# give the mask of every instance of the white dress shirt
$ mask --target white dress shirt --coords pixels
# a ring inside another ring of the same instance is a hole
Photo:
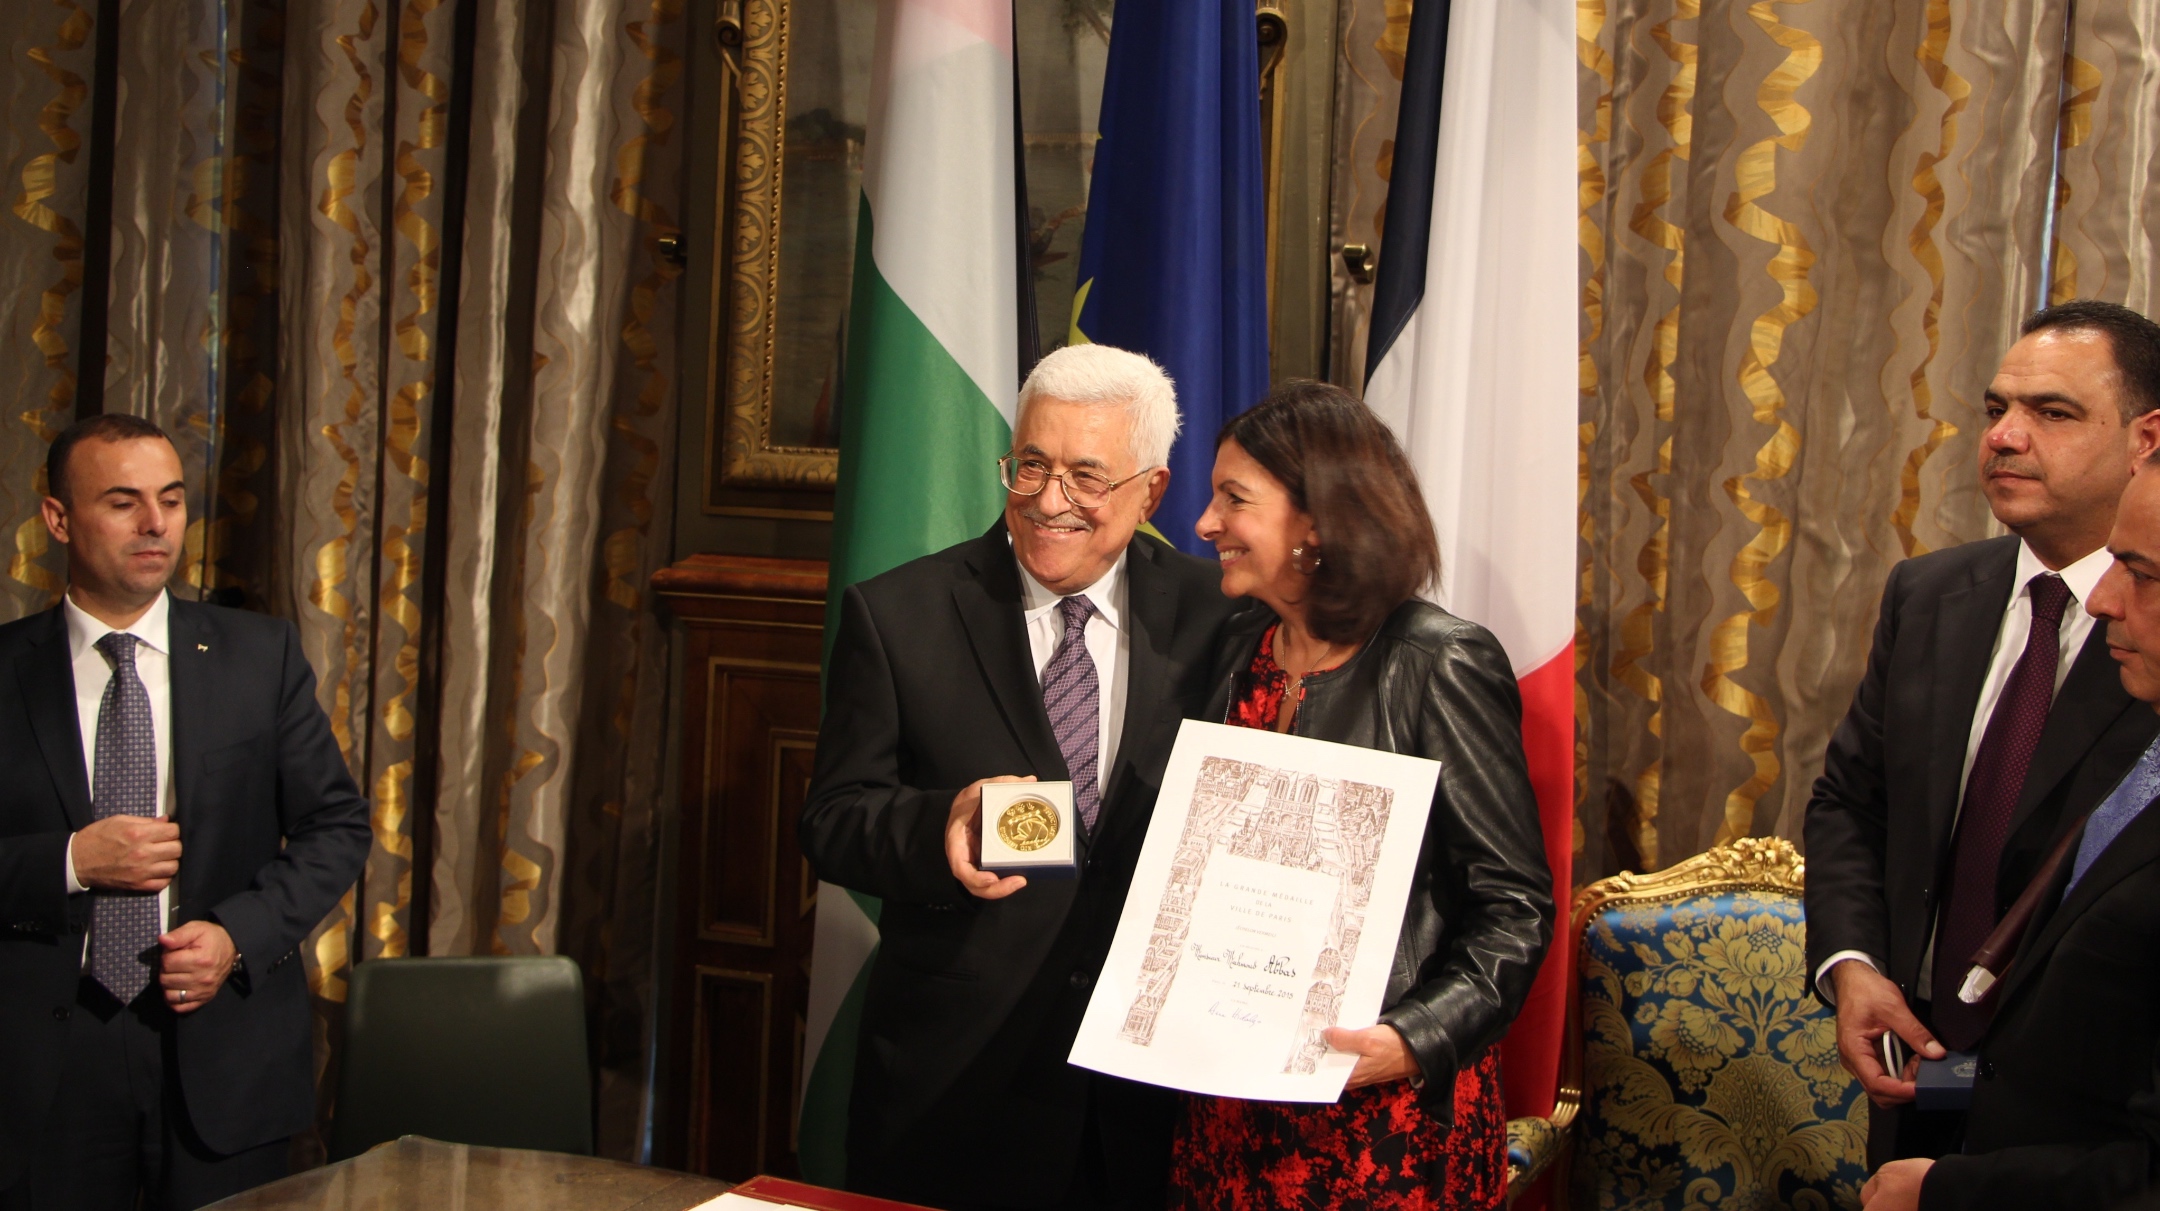
[[[1128,608],[1126,555],[1122,555],[1101,578],[1072,596],[1086,596],[1096,608],[1082,632],[1100,683],[1101,715],[1098,724],[1100,759],[1098,769],[1099,794],[1107,794],[1125,715],[1131,632],[1125,624]],[[1021,576],[1023,611],[1038,683],[1063,639],[1064,623],[1057,607],[1063,597],[1044,587],[1022,565]]]
[[[83,755],[93,795],[95,791],[98,723],[103,697],[114,668],[95,644],[107,634],[120,629],[138,638],[135,667],[149,697],[155,743],[159,814],[169,819],[174,815],[175,799],[172,772],[170,651],[169,642],[169,595],[161,593],[142,616],[126,628],[109,627],[77,606],[71,597],[63,598]],[[65,866],[66,888],[71,895],[88,889],[77,877],[70,838]],[[171,922],[172,883],[159,893],[159,920]]]
[[[2033,617],[2030,581],[2050,571],[2028,545],[2021,541],[2014,576],[2015,590],[2002,619],[1970,727],[1954,813],[1962,811],[1963,791],[1992,715],[2028,641]],[[2054,689],[2058,694],[2096,621],[2083,607],[2113,559],[2104,547],[2058,571],[2071,595],[2059,624],[2059,650]],[[1829,956],[1816,971],[1816,983],[1826,1003],[1834,1003],[1834,989],[1827,978],[1836,964],[1847,959],[1861,959],[1881,972],[1887,967],[1884,958],[1849,949]],[[1917,980],[1918,990],[1932,987],[1933,921]]]

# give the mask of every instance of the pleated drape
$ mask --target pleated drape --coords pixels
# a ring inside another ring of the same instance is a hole
[[[89,166],[90,92],[94,69],[94,4],[60,3],[32,7],[0,26],[6,57],[0,76],[0,156],[4,156],[7,214],[0,222],[0,375],[11,406],[0,417],[0,550],[8,564],[0,583],[0,617],[17,618],[55,602],[64,574],[64,558],[53,548],[37,512],[46,487],[42,463],[51,438],[73,420],[76,405]]]
[[[2079,0],[2065,53],[2065,0],[1885,5],[1856,0],[1587,0],[1580,8],[1583,293],[1579,783],[1584,877],[1626,866],[1658,867],[1737,835],[1797,836],[1823,751],[1863,669],[1882,586],[1896,560],[1996,532],[1975,473],[1985,387],[2022,318],[2048,297],[2103,296],[2149,310],[2156,236],[2146,192],[2156,150],[2151,3]]]
[[[123,0],[115,23],[109,292],[100,406],[155,418],[177,436],[192,488],[187,570],[177,591],[267,610],[297,623],[337,738],[372,803],[375,842],[361,883],[304,947],[327,1061],[352,963],[407,954],[571,953],[588,971],[605,1152],[631,1157],[641,1146],[649,1045],[666,636],[643,596],[669,545],[675,382],[673,269],[657,244],[678,213],[681,0]],[[64,568],[35,518],[45,442],[76,415],[84,229],[94,178],[86,157],[96,6],[38,3],[33,22],[10,22],[5,154],[21,186],[0,241],[0,325],[16,422],[0,428],[0,506],[14,547],[3,608],[9,618],[52,604]]]
[[[2106,5],[2074,4],[2072,38],[2062,77],[2064,99],[2058,212],[2052,248],[2052,298],[2103,297],[2149,314],[2159,305],[2160,201],[2160,86],[2160,5],[2146,0],[2114,0]]]

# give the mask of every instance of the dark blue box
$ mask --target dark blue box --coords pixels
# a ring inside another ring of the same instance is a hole
[[[1917,1093],[1914,1107],[1921,1110],[1967,1110],[1971,1103],[1974,1083],[1979,1063],[1977,1053],[1953,1052],[1941,1060],[1921,1059],[1916,1079]]]

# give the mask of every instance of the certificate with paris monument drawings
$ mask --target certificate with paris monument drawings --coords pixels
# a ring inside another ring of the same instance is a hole
[[[1380,1010],[1440,768],[1438,762],[1293,736],[1188,720],[1182,725],[1117,930],[1069,1059],[1073,1064],[1125,1078],[1207,1094],[1279,1101],[1334,1102],[1342,1092],[1356,1057],[1327,1049],[1321,1033],[1329,1026],[1370,1027]]]

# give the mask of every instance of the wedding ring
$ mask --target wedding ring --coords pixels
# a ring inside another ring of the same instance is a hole
[[[179,998],[182,1002],[186,1001],[188,994],[187,990],[183,989],[179,991]]]

